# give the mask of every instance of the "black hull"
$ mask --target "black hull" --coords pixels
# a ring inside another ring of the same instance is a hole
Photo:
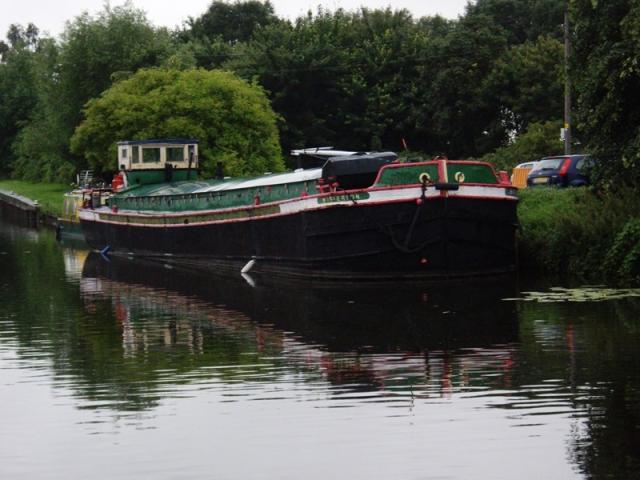
[[[517,227],[516,202],[503,200],[456,198],[429,199],[418,207],[415,201],[372,205],[340,206],[246,221],[165,227],[133,226],[82,220],[82,225],[88,245],[99,250],[108,249],[110,253],[162,258],[166,261],[203,268],[239,268],[254,257],[256,270],[295,275],[332,278],[382,278],[479,275],[513,271],[516,265],[515,232]]]

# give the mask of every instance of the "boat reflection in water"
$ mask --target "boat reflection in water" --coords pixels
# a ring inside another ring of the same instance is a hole
[[[148,356],[163,352],[162,361],[181,358],[180,367],[215,376],[212,369],[223,371],[222,381],[272,381],[284,375],[298,374],[301,381],[327,381],[332,385],[343,385],[348,390],[403,390],[411,385],[413,394],[441,396],[469,386],[474,382],[474,371],[482,372],[485,384],[487,370],[504,372],[514,365],[511,344],[517,341],[518,329],[514,303],[499,301],[514,294],[514,278],[503,278],[480,286],[461,283],[437,284],[381,284],[289,283],[262,277],[221,276],[175,269],[159,264],[119,257],[106,259],[93,252],[85,262],[81,287],[85,309],[93,313],[101,301],[109,299],[122,332],[123,357]],[[508,382],[509,374],[497,377]]]

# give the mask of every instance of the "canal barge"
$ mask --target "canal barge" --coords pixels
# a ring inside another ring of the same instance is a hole
[[[335,279],[461,276],[495,274],[514,270],[516,265],[515,233],[517,228],[517,191],[486,162],[439,159],[401,163],[393,152],[362,153],[309,150],[295,152],[319,159],[322,166],[249,178],[225,178],[219,168],[217,179],[197,180],[198,142],[187,139],[162,139],[146,141],[127,141],[118,143],[119,173],[107,206],[86,206],[79,214],[86,240],[91,247],[104,253],[135,256],[188,266],[216,269],[230,268]]]

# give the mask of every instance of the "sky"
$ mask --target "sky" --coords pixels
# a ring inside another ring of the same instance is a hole
[[[94,14],[102,9],[106,0],[0,0],[0,38],[4,39],[9,26],[13,23],[25,25],[32,22],[42,31],[52,36],[59,36],[64,29],[65,22],[72,19],[84,11]],[[416,17],[440,14],[447,18],[455,19],[463,13],[468,0],[271,0],[278,16],[292,19],[304,14],[310,9],[315,11],[319,4],[330,10],[341,8],[352,10],[363,6],[371,8],[382,8],[390,6],[395,9],[406,8]],[[179,26],[189,17],[196,17],[205,12],[212,0],[181,0],[177,1],[157,0],[133,0],[133,5],[147,12],[147,17],[154,25],[172,28]],[[113,0],[109,3],[113,6],[124,4],[124,0]]]

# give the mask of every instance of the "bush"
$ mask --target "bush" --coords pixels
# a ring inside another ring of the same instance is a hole
[[[608,276],[610,281],[617,283],[621,282],[626,283],[640,283],[640,218],[633,218],[627,222],[623,228],[616,236],[613,244],[613,248],[608,252],[604,262],[605,272]]]
[[[147,69],[115,84],[98,98],[89,101],[85,110],[86,119],[76,130],[71,140],[72,152],[83,155],[94,169],[113,170],[116,166],[116,141],[169,137],[194,138],[200,141],[200,157],[205,176],[214,174],[216,162],[221,160],[227,173],[235,176],[280,171],[285,169],[279,146],[276,117],[263,90],[259,86],[243,81],[232,73],[223,71]]]
[[[555,273],[567,273],[591,280],[613,280],[627,283],[637,281],[640,268],[640,228],[638,224],[640,216],[640,201],[632,189],[599,195],[586,188],[556,189],[550,187],[521,190],[521,202],[519,208],[519,217],[522,228],[519,238],[521,265],[526,268]]]
[[[523,162],[534,161],[546,156],[561,154],[563,150],[563,144],[559,139],[560,129],[562,125],[560,121],[551,121],[543,123],[534,123],[530,125],[526,132],[516,138],[514,142],[498,149],[493,153],[485,156],[483,160],[491,162],[497,169],[510,170],[518,164]]]

